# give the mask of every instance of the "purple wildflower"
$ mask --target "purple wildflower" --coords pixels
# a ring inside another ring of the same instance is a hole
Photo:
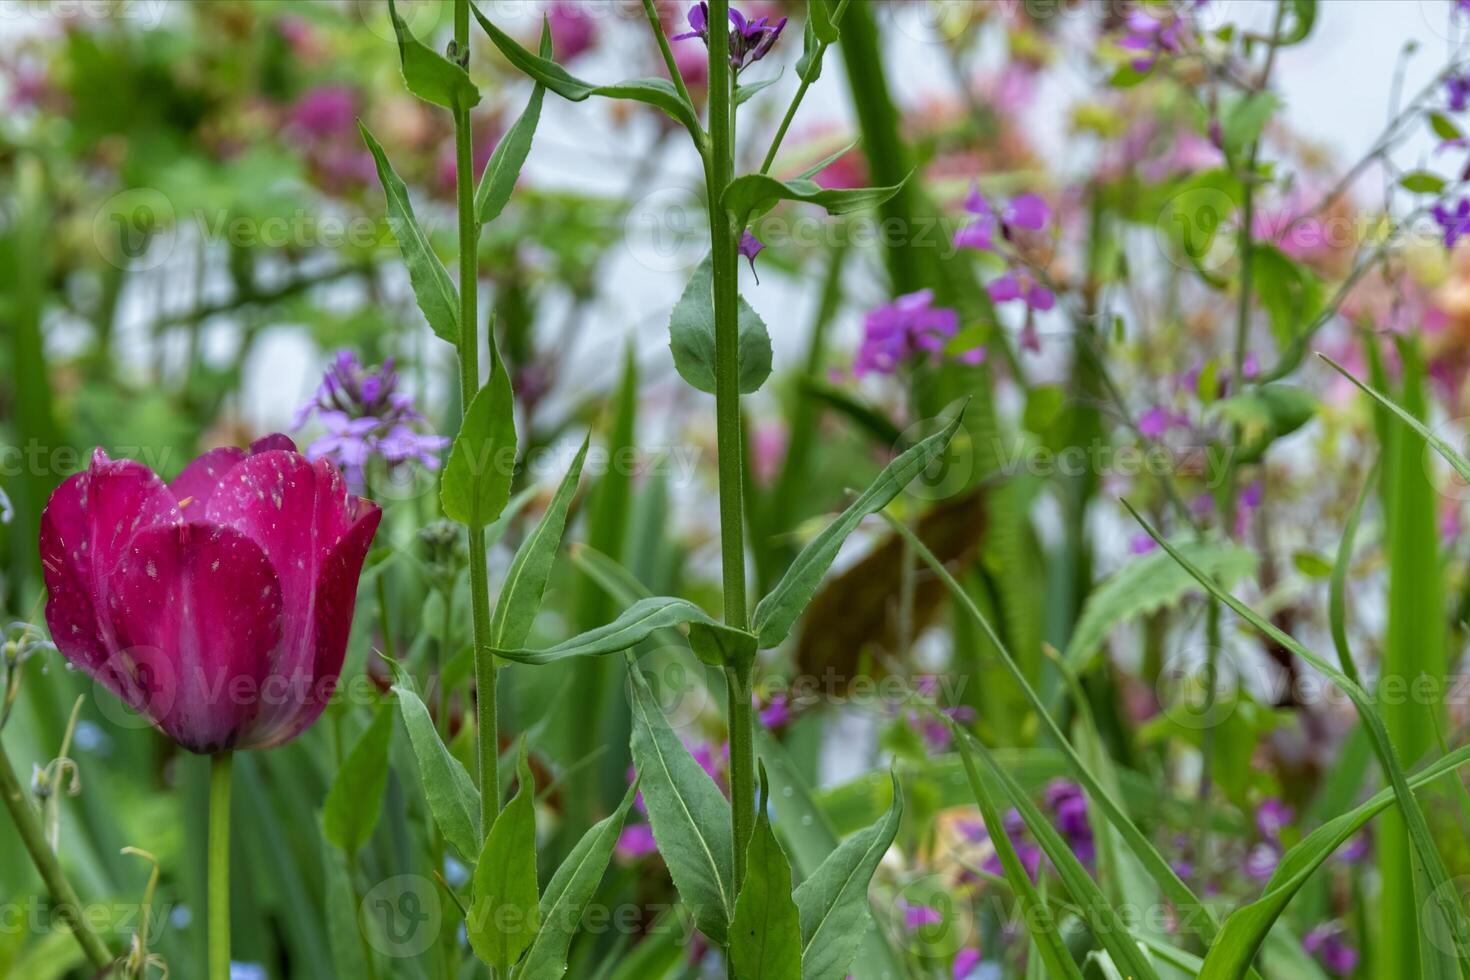
[[[930,926],[941,924],[944,918],[940,911],[929,906],[912,904],[900,898],[899,903],[903,913],[904,928],[914,931]]]
[[[788,21],[784,16],[773,24],[767,16],[749,19],[732,6],[727,13],[733,30],[728,32],[731,66],[737,73],[765,56],[773,47]],[[702,0],[689,9],[688,20],[691,30],[674,36],[673,41],[697,38],[709,43],[708,3]]]
[[[657,848],[650,826],[646,823],[629,824],[622,830],[615,846],[616,852],[620,858],[629,861],[635,861],[655,852]]]
[[[351,351],[339,350],[312,399],[299,408],[292,427],[300,430],[314,414],[327,431],[307,448],[305,455],[312,459],[327,457],[342,468],[351,484],[364,486],[366,467],[373,457],[381,458],[390,469],[414,461],[433,471],[441,465],[438,453],[450,443],[447,438],[418,431],[427,420],[417,411],[409,394],[397,390],[398,378],[391,358],[377,369],[365,369]]]
[[[1455,112],[1463,112],[1470,104],[1470,73],[1450,75],[1446,80],[1446,93],[1448,108]]]
[[[1070,781],[1059,779],[1051,782],[1046,789],[1046,802],[1053,815],[1058,828],[1079,860],[1086,864],[1092,864],[1096,856],[1096,849],[1091,825],[1088,819],[1088,807],[1086,798],[1080,786]]]
[[[1126,16],[1122,35],[1116,40],[1119,47],[1139,53],[1130,62],[1135,71],[1142,73],[1150,71],[1161,56],[1182,51],[1189,26],[1183,13],[1161,10],[1135,9]]]
[[[1019,228],[1034,231],[1043,231],[1051,220],[1051,210],[1045,199],[1034,193],[1022,194],[1005,203],[998,209],[994,208],[977,188],[973,186],[965,201],[965,209],[976,216],[976,220],[955,235],[956,246],[990,251],[995,249],[994,235],[997,224],[1003,237],[1009,238],[1013,229]]]
[[[1358,951],[1347,943],[1342,929],[1334,924],[1325,923],[1312,929],[1302,939],[1304,949],[1318,959],[1327,971],[1338,976],[1348,976],[1356,970],[1360,959]]]
[[[322,85],[307,91],[293,106],[290,113],[291,126],[310,137],[327,138],[354,132],[358,112],[358,100],[355,92],[349,87],[337,85]]]
[[[1282,829],[1294,822],[1295,812],[1291,807],[1275,797],[1264,800],[1256,812],[1255,821],[1258,832],[1265,839],[1274,843],[1280,843]]]
[[[760,723],[767,728],[779,728],[789,723],[791,716],[789,700],[785,694],[779,692],[772,695],[766,703],[762,705],[758,695],[752,694],[753,705],[757,708]]]
[[[1179,415],[1161,406],[1157,406],[1142,413],[1138,419],[1138,427],[1141,434],[1150,439],[1160,439],[1172,428],[1186,424]]]
[[[1267,881],[1275,872],[1281,857],[1280,845],[1273,842],[1259,842],[1251,847],[1246,856],[1242,869],[1248,878],[1258,881]]]
[[[1043,855],[1041,848],[1027,838],[1025,824],[1018,811],[1012,808],[1003,819],[1003,829],[1017,856],[1028,875],[1033,881],[1037,879]],[[992,854],[982,865],[982,870],[998,877],[1005,872],[997,854]]]
[[[854,361],[853,374],[860,378],[870,373],[891,374],[919,352],[939,353],[947,341],[958,332],[958,314],[953,309],[933,306],[932,290],[922,290],[897,297],[892,303],[875,308],[866,316],[864,338]]]
[[[952,967],[952,974],[953,980],[968,980],[976,971],[981,961],[981,955],[978,949],[967,948],[958,952],[955,956]]]
[[[989,283],[987,289],[992,300],[997,303],[1022,300],[1029,309],[1044,312],[1052,309],[1055,304],[1055,296],[1050,290],[1040,284],[1026,270],[1012,269]]]
[[[746,229],[743,233],[737,249],[738,254],[748,259],[752,272],[755,277],[758,285],[759,279],[755,269],[755,260],[759,253],[764,249],[764,245],[758,240],[750,230]]]
[[[1453,248],[1460,237],[1470,233],[1470,199],[1460,199],[1452,209],[1444,204],[1436,204],[1432,210],[1433,218],[1442,230],[1445,248]]]
[[[1157,542],[1150,536],[1145,533],[1134,534],[1130,541],[1129,548],[1130,555],[1138,556],[1149,554],[1157,549]]]

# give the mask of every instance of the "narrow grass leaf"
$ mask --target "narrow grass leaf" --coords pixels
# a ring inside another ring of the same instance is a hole
[[[481,961],[496,968],[499,977],[508,977],[510,968],[530,945],[540,925],[540,914],[536,857],[536,837],[534,808],[535,786],[523,744],[518,767],[518,792],[498,815],[485,841],[473,874],[473,898],[466,921],[466,931],[470,944]]]
[[[590,435],[583,443],[541,519],[518,548],[498,597],[490,625],[491,644],[496,647],[518,647],[524,642],[539,610],[565,527],[569,508],[577,489],[590,442]]]
[[[1001,786],[1034,838],[1051,862],[1095,938],[1129,977],[1139,980],[1157,980],[1158,975],[1125,922],[1072,851],[1070,846],[1017,782],[995,759],[983,744],[976,740],[975,745],[992,776]],[[991,831],[992,840],[1005,833],[1003,825]],[[971,737],[956,726],[955,731],[963,743]]]
[[[892,779],[893,800],[888,812],[879,822],[854,835],[837,847],[795,891],[794,898],[799,911],[802,951],[801,980],[837,980],[844,976],[870,921],[868,892],[872,876],[896,836],[902,813],[902,794],[895,773]]]
[[[400,683],[393,688],[418,766],[430,812],[445,838],[460,854],[465,861],[472,861],[480,854],[481,842],[479,831],[480,796],[467,770],[449,751],[440,737],[425,705],[412,689]]]
[[[554,873],[540,901],[540,928],[516,974],[526,980],[555,980],[566,973],[568,950],[580,927],[581,921],[602,879],[638,789],[636,784],[630,787],[616,810],[587,831]]]
[[[1322,824],[1284,854],[1260,898],[1233,911],[1210,949],[1199,974],[1200,980],[1223,980],[1240,977],[1256,955],[1271,928],[1280,918],[1293,898],[1334,852],[1360,831],[1374,818],[1397,803],[1396,791],[1390,787],[1379,792],[1361,805]],[[1414,790],[1428,785],[1470,762],[1470,746],[1464,746],[1406,778]]]
[[[333,778],[323,808],[323,832],[326,838],[349,856],[355,855],[371,836],[381,814],[388,773],[388,756],[393,728],[393,706],[386,702],[378,706],[371,723],[349,753]]]
[[[885,516],[891,527],[911,542],[915,552],[945,584],[960,605],[991,640],[1005,668],[1015,681],[1068,764],[1073,778],[1084,787],[1089,798],[1117,831],[1170,901],[1182,909],[1198,910],[1199,914],[1187,916],[1194,929],[1206,940],[1212,939],[1219,927],[1213,908],[1198,898],[1124,811],[1077,752],[1017,664],[1011,652],[969,594],[917,536],[902,523]]]
[[[671,597],[650,597],[637,601],[626,609],[612,622],[542,650],[518,649],[495,649],[496,655],[519,663],[540,665],[576,657],[600,656],[624,651],[641,642],[656,631],[679,625],[698,624],[714,632],[728,635],[733,645],[750,645],[750,635],[720,623],[688,600]]]
[[[753,626],[761,648],[772,648],[781,643],[808,604],[846,539],[866,517],[882,510],[914,479],[945,452],[963,417],[963,407],[944,428],[901,453],[860,496],[800,552],[772,591],[759,602],[753,615]]]
[[[768,813],[770,798],[768,782],[763,764],[760,773],[761,787],[756,819],[748,849],[744,884],[737,899],[730,929],[730,963],[736,980],[802,980],[802,944],[798,910],[792,896],[792,872],[790,864],[772,830]]]
[[[1325,675],[1352,700],[1368,732],[1385,773],[1398,797],[1402,814],[1421,867],[1427,877],[1439,916],[1454,938],[1457,949],[1470,951],[1470,928],[1444,861],[1433,840],[1423,811],[1409,787],[1402,764],[1381,716],[1374,710],[1366,692],[1346,675],[1217,585],[1186,559],[1125,501],[1125,505],[1148,533],[1211,593],[1259,631]]]
[[[1020,906],[1022,921],[1026,923],[1037,952],[1051,977],[1081,980],[1081,972],[1067,948],[1049,908],[1038,893],[1035,885],[1016,853],[1004,826],[1003,811],[980,777],[963,733],[951,721],[951,728],[956,732],[955,743],[962,758],[967,778],[1008,883]]]
[[[633,725],[631,749],[658,850],[666,864],[682,901],[693,913],[700,930],[716,944],[725,945],[733,906],[733,852],[728,803],[709,774],[702,768],[670,726],[641,673],[630,666]]]
[[[442,339],[457,346],[460,340],[458,292],[415,216],[406,186],[391,166],[381,146],[360,122],[359,130],[373,158],[386,200],[386,216],[389,227],[398,243],[417,303],[434,333]]]

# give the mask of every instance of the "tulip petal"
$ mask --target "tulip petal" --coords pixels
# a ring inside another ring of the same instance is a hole
[[[223,477],[235,466],[248,457],[246,450],[231,446],[226,446],[207,451],[189,463],[168,486],[178,502],[181,511],[189,518],[204,514],[208,500]]]
[[[108,613],[119,647],[111,666],[129,681],[123,699],[184,748],[202,754],[235,746],[269,700],[290,700],[286,692],[273,692],[268,685],[282,629],[282,591],[270,562],[257,544],[235,529],[200,523],[147,528],[137,534],[112,573]]]
[[[106,614],[110,574],[135,534],[150,527],[176,524],[182,519],[171,492],[148,467],[131,460],[112,461],[99,449],[88,469],[67,479],[52,495],[41,517],[39,547],[48,594],[46,618],[54,642],[69,660],[120,695],[126,680],[112,673],[107,663],[118,646]]]
[[[351,603],[345,606],[346,619],[341,624],[317,624],[320,606],[317,593],[335,548],[366,532],[360,546],[364,552],[377,526],[378,506],[350,495],[341,474],[326,459],[312,462],[297,453],[275,450],[254,455],[235,467],[217,489],[207,507],[208,521],[240,530],[260,546],[277,573],[284,601],[281,654],[275,670],[290,680],[295,691],[318,687],[317,665],[322,659],[317,649],[319,634],[336,626],[344,634],[350,624]],[[267,704],[250,738],[274,743],[308,705],[304,703]],[[355,593],[357,576],[353,573],[347,586]],[[341,600],[333,600],[332,609],[341,609]],[[360,570],[361,555],[352,570]],[[340,670],[340,651],[334,665]]]

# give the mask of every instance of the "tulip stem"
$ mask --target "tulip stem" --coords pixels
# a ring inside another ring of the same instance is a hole
[[[208,980],[229,980],[231,957],[230,924],[230,817],[233,752],[228,750],[211,755],[208,847],[208,925]]]
[[[76,892],[62,870],[55,853],[47,844],[37,813],[32,807],[4,748],[0,744],[0,796],[11,816],[21,839],[39,873],[53,903],[57,917],[71,928],[74,937],[93,967],[102,970],[112,963],[114,958],[87,915],[82,914],[82,906]]]

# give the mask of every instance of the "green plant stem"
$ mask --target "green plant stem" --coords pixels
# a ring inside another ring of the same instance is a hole
[[[87,916],[80,914],[82,907],[76,892],[62,870],[55,853],[47,845],[39,819],[16,775],[8,756],[0,745],[0,795],[15,825],[22,843],[39,873],[53,903],[58,918],[67,925],[92,966],[100,970],[108,966],[115,959]]]
[[[781,145],[808,90],[812,83],[812,79],[802,78],[797,91],[787,109],[769,148],[760,170],[760,174],[768,174]],[[832,18],[834,25],[839,25],[850,0],[841,0]],[[816,59],[819,64],[831,42],[819,42]]]
[[[476,726],[482,833],[487,834],[500,810],[498,766],[497,671],[490,645],[490,604],[484,528],[471,526],[469,530],[469,561],[476,689]],[[459,248],[460,332],[459,350],[461,402],[466,412],[479,388],[477,312],[477,247],[479,228],[474,202],[471,123],[467,107],[454,110]],[[469,49],[469,0],[454,0],[454,37],[456,48],[465,58]]]
[[[726,36],[729,0],[712,0],[709,11],[709,130],[711,150],[706,163],[707,191],[712,243],[713,296],[716,340],[715,365],[718,469],[724,612],[725,623],[742,630],[748,627],[743,526],[742,431],[738,382],[738,273],[735,224],[721,200],[732,178],[734,150],[732,80]],[[737,892],[744,878],[746,849],[755,818],[753,735],[750,695],[752,665],[744,664],[727,669],[731,762],[732,832],[734,844],[734,869]]]
[[[208,980],[229,980],[231,956],[230,923],[230,813],[233,752],[227,750],[211,756],[207,874],[208,915],[207,920]]]
[[[656,9],[652,0],[643,0],[643,5],[672,82],[683,99],[694,104],[673,54]]]

